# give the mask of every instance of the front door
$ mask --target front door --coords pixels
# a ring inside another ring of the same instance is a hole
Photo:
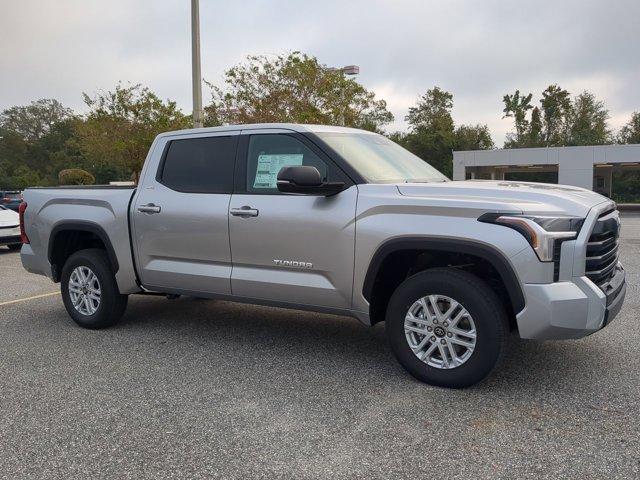
[[[134,242],[139,275],[143,286],[153,290],[230,294],[231,258],[229,242],[228,212],[233,184],[233,173],[239,132],[220,132],[216,134],[181,136],[168,140],[162,148],[164,153],[153,172],[148,172],[134,202],[132,211]]]
[[[236,189],[231,199],[229,222],[233,267],[231,285],[233,295],[292,304],[337,308],[350,308],[353,277],[357,188],[341,170],[313,144],[299,134],[283,133],[267,133],[246,135],[243,131],[236,175]],[[286,165],[308,165],[316,167],[327,181],[345,181],[347,189],[332,197],[282,194],[276,188],[276,177],[279,169]]]

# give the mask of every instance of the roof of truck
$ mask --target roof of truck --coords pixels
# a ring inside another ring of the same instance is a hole
[[[248,130],[279,129],[290,130],[296,132],[312,132],[316,133],[321,132],[350,133],[374,133],[364,130],[346,127],[325,125],[297,124],[293,123],[261,123],[257,124],[249,124],[229,125],[213,127],[198,128],[164,132],[158,136],[181,134],[227,131]]]

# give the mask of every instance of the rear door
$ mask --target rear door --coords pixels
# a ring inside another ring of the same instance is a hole
[[[343,309],[350,308],[353,277],[357,187],[335,163],[306,138],[294,132],[265,130],[260,133],[242,131],[236,174],[236,188],[231,200],[229,221],[233,261],[232,290],[234,295],[285,303]],[[332,197],[282,194],[276,189],[276,177],[279,169],[286,165],[307,165],[316,167],[327,181],[341,181],[345,183],[345,190]]]
[[[228,212],[233,184],[233,176],[238,136],[237,130],[205,134],[164,138],[156,148],[163,152],[160,158],[150,165],[132,207],[133,237],[140,279],[145,287],[155,290],[164,290],[230,294],[231,261],[228,224]]]

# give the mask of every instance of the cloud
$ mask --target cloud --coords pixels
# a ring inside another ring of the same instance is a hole
[[[357,63],[361,68],[359,80],[386,100],[397,119],[390,129],[406,128],[403,119],[410,104],[435,84],[454,93],[454,117],[457,123],[488,123],[497,144],[501,144],[512,123],[501,119],[501,96],[516,89],[533,93],[536,101],[547,84],[558,83],[575,94],[588,88],[610,108],[612,126],[618,128],[633,110],[640,110],[640,59],[637,54],[637,20],[640,16],[640,2],[633,0],[608,1],[456,1],[442,2],[374,0],[307,2],[255,0],[240,2],[216,2],[201,0],[202,72],[209,81],[220,82],[224,70],[250,54],[277,54],[297,49],[317,56],[322,63],[338,66]],[[19,2],[5,2],[0,23],[0,109],[51,96],[74,108],[82,109],[81,93],[111,88],[120,80],[146,84],[163,97],[175,99],[186,112],[191,108],[190,22],[189,1],[112,0],[108,2],[93,0],[23,0]]]

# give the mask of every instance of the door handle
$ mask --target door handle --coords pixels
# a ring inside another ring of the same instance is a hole
[[[152,214],[161,212],[161,207],[151,203],[147,204],[138,206],[137,210],[142,213]]]
[[[257,217],[259,214],[259,210],[253,208],[249,206],[242,206],[244,207],[230,209],[230,215],[237,216],[245,218],[252,217]]]

